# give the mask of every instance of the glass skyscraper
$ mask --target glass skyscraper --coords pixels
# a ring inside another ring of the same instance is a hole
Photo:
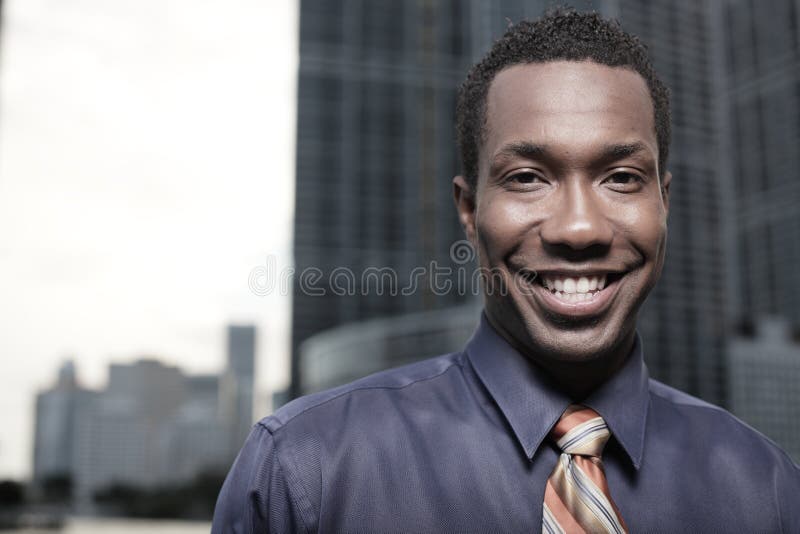
[[[740,271],[735,289],[740,298],[736,309],[741,316],[782,315],[797,325],[800,321],[800,287],[797,267],[800,262],[800,126],[800,3],[796,0],[773,0],[769,2],[731,1],[720,3],[718,14],[728,31],[724,35],[726,90],[723,94],[725,126],[730,138],[730,182],[737,194],[731,199],[735,233],[732,238],[738,245]]]
[[[428,267],[432,261],[448,266],[450,245],[463,238],[453,206],[450,181],[458,166],[453,130],[456,88],[474,52],[472,32],[464,30],[471,20],[473,4],[457,1],[344,2],[346,1],[302,1],[300,12],[300,70],[299,74],[296,203],[294,251],[297,274],[293,294],[293,341],[292,382],[295,395],[299,390],[298,344],[313,334],[344,323],[451,306],[469,297],[457,294],[433,295],[425,278],[415,290],[400,295],[401,289],[409,287],[415,267]],[[302,272],[308,268],[319,269],[323,277],[314,288],[326,294],[318,295],[302,286]],[[364,276],[368,269],[381,271],[372,276]]]

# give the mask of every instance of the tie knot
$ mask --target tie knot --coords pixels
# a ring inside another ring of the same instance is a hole
[[[610,436],[610,432],[604,420],[593,410],[581,405],[570,405],[556,424],[550,434],[551,438],[564,453],[592,457],[600,457],[604,447]]]

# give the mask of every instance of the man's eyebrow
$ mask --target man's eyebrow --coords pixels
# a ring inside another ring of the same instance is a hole
[[[491,168],[495,168],[500,166],[508,160],[515,157],[519,157],[527,159],[538,159],[543,157],[547,152],[546,146],[525,141],[518,141],[506,144],[493,156],[491,163]]]
[[[647,147],[644,143],[636,141],[638,142],[606,145],[601,152],[599,159],[604,162],[609,162],[619,160],[643,152],[649,152]]]
[[[490,172],[493,173],[501,167],[509,160],[515,158],[523,158],[533,160],[547,159],[550,155],[547,145],[533,143],[526,141],[515,141],[505,145],[495,154],[490,163]],[[647,144],[639,141],[629,143],[617,143],[604,146],[596,158],[598,164],[606,164],[639,154],[650,154]]]

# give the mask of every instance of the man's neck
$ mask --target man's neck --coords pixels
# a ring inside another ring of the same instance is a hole
[[[576,402],[583,400],[614,376],[624,364],[633,346],[631,342],[624,350],[614,354],[612,358],[601,358],[584,362],[571,362],[555,361],[550,358],[537,358],[526,354],[532,362],[540,367],[555,381],[558,386]]]
[[[584,399],[615,375],[624,364],[631,353],[635,342],[635,329],[623,336],[617,344],[604,354],[587,361],[572,361],[554,358],[554,355],[547,353],[532,343],[522,343],[510,332],[487,315],[488,320],[494,329],[513,347],[535,365],[547,373],[562,391],[568,395],[573,401],[578,402]]]

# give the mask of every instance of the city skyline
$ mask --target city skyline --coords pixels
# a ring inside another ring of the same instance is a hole
[[[220,359],[221,366],[216,373],[187,374],[179,367],[165,364],[153,356],[140,357],[129,363],[109,362],[107,384],[102,389],[81,388],[74,363],[68,360],[60,367],[55,385],[37,393],[34,444],[34,486],[40,493],[55,483],[65,485],[76,510],[91,514],[95,509],[98,492],[107,491],[113,484],[151,489],[188,481],[207,473],[222,477],[243,443],[253,422],[253,388],[257,332],[253,325],[228,325],[227,330],[227,349]]]
[[[31,467],[33,393],[50,381],[50,369],[68,355],[76,356],[87,386],[99,387],[109,357],[123,361],[131,354],[157,353],[196,373],[210,372],[225,342],[218,326],[236,320],[256,322],[263,331],[256,392],[265,396],[287,384],[289,354],[315,326],[291,339],[289,297],[277,291],[257,296],[247,282],[250,272],[275,258],[279,269],[292,265],[291,236],[294,194],[308,201],[315,193],[293,182],[295,164],[315,168],[343,156],[366,199],[376,201],[371,213],[347,212],[342,226],[324,205],[305,202],[327,218],[320,227],[346,239],[359,221],[391,219],[407,208],[418,219],[393,230],[389,224],[367,225],[359,265],[393,266],[399,257],[400,273],[447,256],[451,237],[462,239],[447,190],[455,158],[446,90],[509,21],[538,16],[547,2],[417,1],[413,10],[433,15],[415,39],[395,47],[387,27],[408,28],[417,20],[403,9],[403,16],[370,12],[348,20],[328,14],[305,30],[317,43],[308,66],[298,66],[298,3],[287,1],[266,9],[254,1],[237,10],[213,1],[201,9],[185,1],[168,14],[154,1],[129,10],[98,1],[87,9],[55,2],[29,3],[3,1],[0,148],[0,298],[15,304],[0,311],[5,328],[0,345],[6,363],[0,378],[0,407],[10,435],[0,437],[0,478],[27,478]],[[714,401],[728,399],[723,344],[743,315],[780,313],[797,322],[795,265],[800,257],[800,198],[795,173],[800,138],[798,2],[780,0],[771,11],[758,11],[751,2],[708,0],[704,2],[609,0],[591,3],[605,15],[620,16],[625,27],[649,40],[657,68],[678,91],[674,152],[676,201],[670,223],[669,270],[646,306],[640,329],[649,341],[647,355],[652,375]],[[403,102],[403,128],[393,133],[405,139],[407,165],[426,170],[422,180],[384,192],[368,179],[382,167],[376,155],[355,170],[354,143],[308,157],[323,141],[294,157],[294,126],[298,120],[298,142],[310,129],[343,131],[366,128],[365,141],[381,155],[394,146],[379,135],[382,101]],[[327,74],[330,102],[346,93],[333,80],[341,71],[360,92],[335,113],[322,114],[305,126],[295,117],[297,97],[313,97],[301,76]],[[378,43],[371,55],[325,45],[371,13],[384,22],[367,31],[347,33],[348,39],[372,39]],[[297,248],[297,264],[329,268],[347,263],[347,242],[336,241],[339,252],[311,253],[311,241]],[[396,311],[374,296],[341,308],[347,321]],[[421,293],[397,308],[429,310],[442,304]],[[399,57],[414,56],[417,42],[424,44],[415,69],[385,68]],[[444,111],[430,116],[420,112],[409,94],[419,81],[425,104]],[[336,307],[312,298],[308,304],[310,323]],[[368,244],[391,238],[404,243],[393,256]],[[337,124],[349,108],[363,108],[365,123]],[[413,81],[398,94],[387,80],[405,77]],[[329,198],[346,207],[349,193],[340,191]],[[437,232],[419,231],[425,221],[436,221]],[[404,203],[382,208],[396,193]],[[309,236],[318,222],[296,228]],[[450,47],[444,56],[432,51],[440,45]],[[420,139],[404,137],[412,131],[424,132]],[[423,253],[410,252],[416,239]],[[435,202],[420,202],[427,191]],[[456,31],[460,20],[470,33]],[[738,273],[724,266],[742,265]]]
[[[66,357],[74,356],[87,387],[103,383],[107,359],[125,360],[130,354],[155,353],[195,373],[213,371],[226,340],[219,326],[238,321],[258,324],[264,340],[259,349],[258,394],[267,399],[272,389],[284,387],[288,376],[288,297],[277,294],[257,296],[248,288],[248,274],[271,254],[280,266],[290,265],[296,48],[296,7],[293,1],[204,2],[143,0],[134,4],[93,0],[78,2],[4,0],[0,68],[0,289],[2,333],[0,337],[0,411],[5,431],[0,437],[0,478],[26,479],[31,473],[34,392],[50,382],[52,370]]]

